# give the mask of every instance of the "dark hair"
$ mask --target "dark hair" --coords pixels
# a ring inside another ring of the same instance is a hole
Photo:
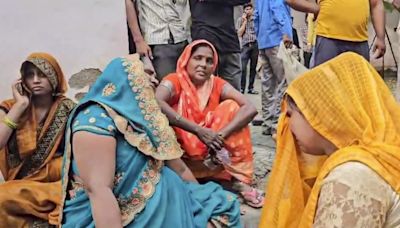
[[[21,77],[24,78],[24,77],[30,70],[34,69],[38,69],[34,64],[28,61],[26,61],[22,63],[20,71],[21,73]]]
[[[247,3],[243,5],[243,9],[246,9],[248,7],[254,8],[253,7],[252,3]]]
[[[210,48],[213,54],[214,54],[213,48],[209,45],[206,43],[201,43],[196,45],[192,48],[191,55],[201,47],[206,47]]]
[[[297,105],[294,100],[290,95],[287,94],[286,93],[285,98],[289,106],[294,109],[301,113]]]

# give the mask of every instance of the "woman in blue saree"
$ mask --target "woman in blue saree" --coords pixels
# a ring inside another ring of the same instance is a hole
[[[169,126],[168,121],[159,108],[148,76],[145,72],[145,67],[137,54],[126,57],[113,59],[71,115],[66,130],[66,148],[63,169],[63,211],[60,221],[63,227],[170,227],[174,228],[207,227],[241,227],[239,206],[236,196],[224,190],[214,182],[200,186],[180,158],[183,153],[177,141],[173,130]]]

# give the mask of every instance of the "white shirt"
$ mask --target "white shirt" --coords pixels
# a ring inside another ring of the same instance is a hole
[[[189,4],[187,0],[133,0],[137,5],[139,22],[142,34],[147,44],[152,45],[168,44],[170,39],[170,35],[171,33],[175,44],[189,39],[189,28],[188,24],[190,16]]]

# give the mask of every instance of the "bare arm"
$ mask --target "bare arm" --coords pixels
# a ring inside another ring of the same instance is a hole
[[[7,114],[2,110],[0,110],[0,149],[4,148],[6,145],[10,137],[14,130],[6,125],[3,121],[5,117],[16,123],[18,123],[21,117],[29,105],[29,98],[25,95],[21,95],[17,90],[16,85],[21,83],[20,79],[12,85],[12,90],[13,96],[16,102],[12,107]]]
[[[126,12],[128,25],[131,31],[132,36],[136,47],[137,53],[141,54],[139,55],[144,55],[150,58],[151,59],[153,58],[151,49],[145,41],[142,35],[139,24],[138,19],[137,10],[135,4],[132,0],[125,0]]]
[[[220,133],[224,139],[225,138],[229,137],[232,133],[248,125],[253,119],[257,115],[257,111],[254,105],[242,94],[238,91],[234,89],[228,82],[225,86],[224,91],[221,96],[221,100],[231,99],[235,101],[239,104],[240,108],[236,115],[230,123],[222,129],[221,128]]]
[[[210,148],[215,151],[217,151],[221,149],[223,145],[223,138],[216,132],[210,129],[201,127],[196,123],[189,120],[181,116],[170,106],[168,102],[172,97],[171,91],[174,91],[172,84],[165,85],[169,81],[163,81],[157,88],[156,93],[156,97],[162,111],[167,117],[169,121],[172,126],[178,127],[195,135],[204,143]]]
[[[312,1],[302,0],[286,0],[286,3],[292,8],[299,11],[307,13],[312,13],[316,15],[318,15],[319,11],[319,6],[316,2]]]
[[[376,32],[377,38],[381,38],[384,39],[385,37],[385,14],[383,2],[379,0],[370,0],[370,7],[373,25]]]
[[[4,122],[1,122],[0,125],[0,149],[3,149],[6,145],[10,137],[14,130],[6,125]],[[6,117],[15,122],[17,122],[24,111],[25,110],[24,108],[16,107],[16,105],[14,105],[12,109],[6,114],[4,111],[0,110],[0,120],[3,120],[5,116]]]
[[[240,26],[238,30],[238,35],[239,37],[243,37],[244,34],[246,29],[247,19],[244,19],[242,15],[242,19],[240,19],[240,23],[239,27]]]
[[[178,127],[186,131],[196,134],[199,127],[197,124],[191,121],[184,118],[180,118],[180,116],[168,103],[169,100],[172,95],[170,91],[167,87],[163,86],[165,82],[161,82],[163,83],[156,89],[156,97],[159,104],[163,113],[166,115],[169,121],[172,126]]]
[[[383,2],[380,0],[370,0],[370,9],[371,13],[372,21],[377,37],[377,39],[373,49],[375,57],[378,58],[382,57],[385,53],[386,49],[385,40],[385,14]]]
[[[166,160],[166,165],[173,170],[184,180],[190,182],[198,183],[198,182],[191,171],[190,170],[182,160],[183,159],[177,158],[179,159],[175,159],[167,161]]]
[[[118,204],[112,190],[115,173],[116,147],[116,140],[112,137],[99,135],[84,131],[80,131],[73,134],[73,148],[74,154],[80,174],[80,178],[82,180],[91,203],[92,213],[96,227],[104,228],[113,227],[122,227],[122,220]]]

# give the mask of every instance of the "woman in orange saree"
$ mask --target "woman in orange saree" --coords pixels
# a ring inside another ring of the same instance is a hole
[[[156,91],[156,95],[163,112],[167,115],[170,122],[174,127],[178,140],[185,152],[184,157],[185,162],[192,171],[196,178],[210,178],[218,180],[233,180],[234,186],[242,195],[248,204],[255,207],[260,207],[264,204],[261,193],[250,187],[253,173],[253,162],[251,138],[248,124],[257,113],[255,107],[243,95],[222,79],[213,75],[218,63],[218,55],[212,44],[204,40],[197,40],[187,46],[178,61],[177,72],[169,75],[162,81]],[[220,163],[213,168],[214,163],[206,163],[216,157],[220,159]]]
[[[309,228],[352,227],[400,227],[400,107],[380,76],[370,64],[359,55],[350,52],[341,55],[311,70],[292,82],[287,90],[283,105],[283,109],[278,126],[277,152],[268,187],[267,196],[260,223],[260,227],[290,228],[295,227]]]
[[[3,101],[0,105],[0,159],[0,169],[4,180],[0,181],[0,227],[45,227],[58,224],[58,211],[61,205],[61,174],[62,156],[64,148],[63,143],[64,128],[70,112],[74,106],[74,102],[63,96],[67,88],[64,76],[58,63],[51,55],[44,53],[32,53],[21,66],[21,79],[12,85],[13,99]]]

